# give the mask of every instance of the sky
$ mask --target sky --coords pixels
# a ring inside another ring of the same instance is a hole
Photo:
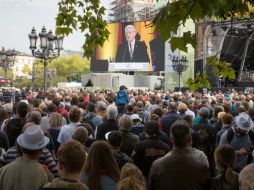
[[[55,26],[55,20],[58,10],[57,4],[60,0],[0,0],[0,47],[5,47],[5,49],[14,49],[26,53],[30,53],[29,44],[28,34],[30,33],[33,26],[35,27],[37,34],[41,31],[43,24],[46,28],[48,30],[52,29],[54,32]],[[63,46],[65,50],[70,50],[81,51],[81,47],[84,41],[84,39],[81,33],[75,32],[74,34],[64,38]],[[110,0],[101,0],[101,4],[107,8]]]

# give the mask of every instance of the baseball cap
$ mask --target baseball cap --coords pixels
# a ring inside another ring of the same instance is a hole
[[[139,116],[138,114],[133,114],[129,117],[131,117],[131,120],[137,120],[142,121],[142,120]]]
[[[122,90],[126,89],[128,88],[124,85],[121,85],[119,89]]]

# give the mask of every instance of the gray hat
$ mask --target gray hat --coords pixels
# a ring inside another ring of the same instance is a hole
[[[96,105],[97,108],[100,109],[106,109],[107,108],[107,104],[103,101],[98,101]]]
[[[23,134],[19,135],[19,138],[18,136],[17,141],[18,145],[22,147],[23,148],[30,150],[38,150],[44,148],[49,142],[49,138],[44,136],[44,133],[40,126],[41,125],[34,125],[30,127],[26,128]]]
[[[199,111],[200,115],[203,116],[207,116],[208,117],[210,113],[210,110],[206,107],[202,107]]]
[[[250,130],[253,126],[253,122],[249,115],[248,115],[244,113],[239,115],[235,118],[235,121],[238,127],[242,129],[243,130]]]

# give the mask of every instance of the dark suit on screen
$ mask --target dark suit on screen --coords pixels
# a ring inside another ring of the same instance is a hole
[[[140,41],[138,41],[136,40],[134,45],[133,56],[131,60],[131,58],[129,50],[128,43],[126,42],[123,43],[118,46],[115,62],[150,62],[150,60],[147,51],[147,47],[145,43]]]

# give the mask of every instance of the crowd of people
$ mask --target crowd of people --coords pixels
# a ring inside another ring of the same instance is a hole
[[[46,190],[55,189],[64,190],[68,189],[75,190],[162,190],[166,189],[179,190],[254,190],[254,151],[254,94],[250,91],[246,93],[232,89],[225,92],[211,92],[203,93],[187,91],[183,92],[131,90],[121,85],[118,91],[81,89],[77,90],[49,89],[46,96],[41,92],[35,92],[22,90],[15,103],[10,98],[1,98],[2,90],[0,94],[0,189],[7,190]]]

